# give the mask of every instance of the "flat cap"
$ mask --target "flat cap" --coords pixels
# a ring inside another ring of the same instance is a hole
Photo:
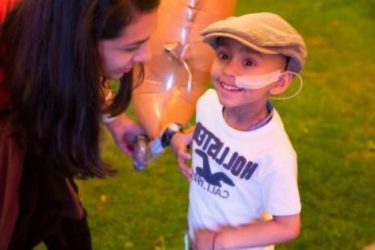
[[[231,38],[259,52],[267,54],[281,54],[289,57],[288,65],[288,69],[297,73],[301,71],[305,63],[305,60],[307,56],[307,51],[305,43],[301,35],[285,20],[278,15],[267,12],[248,14],[237,17],[230,17],[226,19],[215,22],[202,31],[203,40],[216,48],[219,37],[224,37]]]

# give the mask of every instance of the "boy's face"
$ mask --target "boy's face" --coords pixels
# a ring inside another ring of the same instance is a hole
[[[259,89],[248,89],[240,88],[235,85],[235,79],[239,76],[250,75],[252,76],[268,74],[279,70],[283,71],[286,67],[286,57],[281,55],[262,54],[230,38],[219,38],[218,46],[215,50],[216,56],[211,71],[211,75],[214,86],[217,92],[222,105],[228,108],[242,107],[247,108],[256,105],[256,106],[263,105],[267,102],[272,84]]]

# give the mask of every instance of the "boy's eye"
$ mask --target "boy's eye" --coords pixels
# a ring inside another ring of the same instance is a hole
[[[222,60],[226,60],[229,59],[229,55],[227,53],[223,52],[218,52],[217,54],[218,58]]]
[[[246,66],[254,66],[255,64],[256,63],[252,60],[250,59],[246,59],[243,61],[243,65]]]

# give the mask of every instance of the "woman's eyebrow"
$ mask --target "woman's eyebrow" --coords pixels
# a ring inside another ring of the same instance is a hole
[[[142,40],[137,41],[124,45],[125,46],[133,46],[140,45],[146,42],[151,38],[149,37],[147,38],[146,38]]]

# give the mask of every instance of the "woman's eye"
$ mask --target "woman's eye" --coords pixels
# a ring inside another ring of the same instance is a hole
[[[128,52],[132,52],[136,51],[139,47],[138,45],[136,46],[132,46],[123,48],[123,51]]]

